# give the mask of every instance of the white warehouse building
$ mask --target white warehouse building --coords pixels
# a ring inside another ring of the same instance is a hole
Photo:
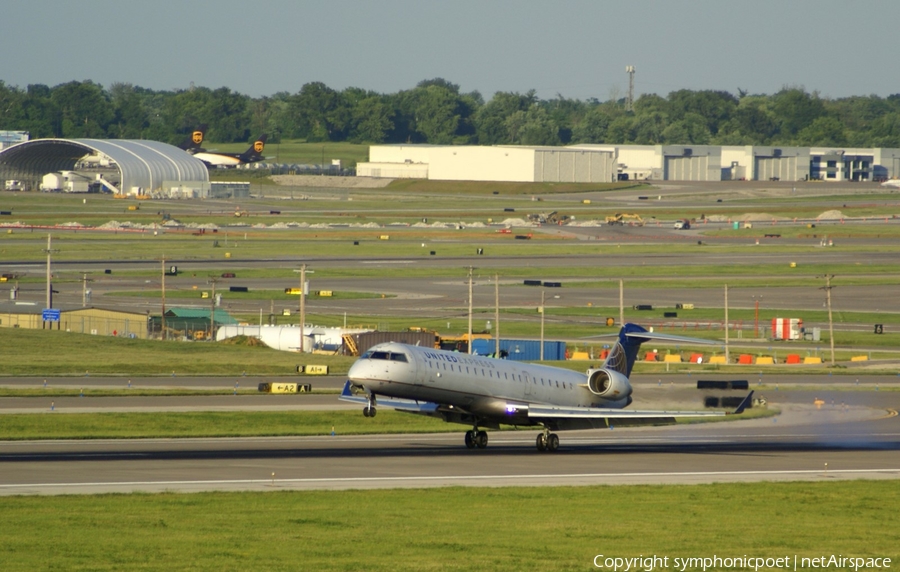
[[[672,145],[607,145],[585,144],[561,147],[495,146],[446,146],[401,144],[370,146],[370,161],[357,164],[357,176],[388,178],[411,178],[452,181],[569,182],[610,182],[618,179],[672,181],[767,180],[879,181],[900,177],[900,149],[877,148],[859,149],[759,146]]]
[[[393,178],[414,178],[453,181],[566,182],[610,182],[615,180],[617,172],[615,150],[566,147],[488,146],[378,145],[370,147],[370,162],[357,164],[357,176]]]

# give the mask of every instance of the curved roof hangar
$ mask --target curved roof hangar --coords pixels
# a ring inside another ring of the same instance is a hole
[[[12,146],[0,152],[0,179],[14,179],[23,181],[32,188],[37,188],[44,174],[73,169],[88,154],[108,158],[110,165],[115,165],[119,169],[121,193],[136,186],[148,192],[163,190],[167,184],[190,183],[209,183],[208,169],[202,162],[180,148],[162,142],[146,140],[56,139],[36,139]]]

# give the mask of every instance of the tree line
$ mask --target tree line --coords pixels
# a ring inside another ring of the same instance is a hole
[[[634,101],[629,111],[623,98],[577,100],[562,97],[540,100],[533,90],[526,93],[497,92],[487,102],[479,92],[462,93],[457,84],[439,78],[422,81],[413,88],[388,95],[353,87],[338,91],[318,81],[305,84],[296,94],[286,92],[255,98],[222,87],[159,91],[119,82],[107,88],[91,81],[74,81],[51,87],[39,83],[22,88],[0,82],[0,130],[28,130],[33,138],[129,138],[179,142],[199,124],[209,124],[207,140],[218,142],[244,142],[265,132],[273,143],[285,138],[320,142],[389,143],[562,145],[580,143],[611,144],[685,144],[884,147],[900,147],[900,93],[883,98],[875,95],[830,99],[798,87],[786,87],[772,95],[710,90],[677,90],[666,95],[644,94]]]

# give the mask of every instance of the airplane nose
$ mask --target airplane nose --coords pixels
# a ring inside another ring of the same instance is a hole
[[[365,364],[361,362],[357,361],[350,368],[348,372],[348,378],[352,380],[360,379],[362,373],[365,368]]]

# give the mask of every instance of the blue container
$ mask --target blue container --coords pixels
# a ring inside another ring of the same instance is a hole
[[[501,351],[507,352],[506,359],[517,361],[540,361],[540,340],[521,340],[501,339]],[[565,360],[566,342],[559,341],[544,341],[544,360]],[[494,340],[475,339],[472,346],[473,352],[479,355],[494,355],[495,347]]]

